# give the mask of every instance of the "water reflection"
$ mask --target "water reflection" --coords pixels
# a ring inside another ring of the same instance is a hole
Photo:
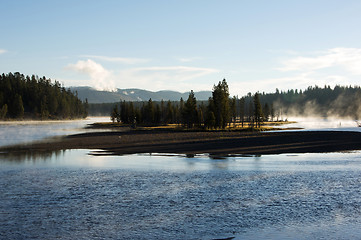
[[[201,171],[206,170],[239,171],[237,170],[250,171],[342,171],[361,170],[361,151],[345,153],[337,153],[319,154],[315,153],[291,155],[287,154],[275,155],[237,155],[233,154],[227,155],[201,154],[184,155],[168,154],[144,154],[115,156],[101,150],[88,151],[90,150],[61,150],[58,151],[18,152],[5,153],[5,152],[0,153],[0,166],[4,167],[9,166],[15,167],[29,166],[68,167],[85,167],[127,169],[134,169],[144,171],[154,170],[171,171]]]
[[[39,162],[46,162],[50,161],[55,158],[55,159],[59,158],[64,155],[66,150],[59,150],[55,151],[32,151],[12,152],[0,152],[0,161],[18,164],[20,164],[24,162],[31,162],[35,164]]]

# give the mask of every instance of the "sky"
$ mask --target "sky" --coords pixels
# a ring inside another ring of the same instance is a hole
[[[139,88],[153,91],[166,90],[173,90],[182,92],[212,90],[213,86],[223,79],[227,80],[231,95],[242,96],[250,92],[275,92],[276,88],[280,90],[297,89],[305,89],[310,86],[361,85],[361,0],[224,0],[220,1],[208,0],[128,0],[51,0],[0,0],[0,73],[20,72],[26,75],[36,75],[58,81],[66,87],[75,86],[90,86],[97,89],[111,91],[117,88]]]

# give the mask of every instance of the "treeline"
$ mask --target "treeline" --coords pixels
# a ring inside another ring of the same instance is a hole
[[[261,103],[272,103],[275,109],[275,114],[277,117],[286,116],[315,116],[327,118],[328,117],[335,117],[359,119],[361,118],[361,88],[358,86],[342,86],[336,85],[335,87],[325,86],[322,88],[317,86],[309,87],[305,90],[296,90],[280,91],[276,89],[275,93],[260,94],[260,99]],[[251,98],[251,94],[247,94],[247,98]]]
[[[195,128],[193,127],[212,129],[224,129],[233,123],[239,122],[243,125],[246,120],[249,126],[253,126],[260,127],[261,123],[275,117],[271,114],[275,111],[265,105],[265,109],[269,111],[263,111],[258,92],[254,94],[251,99],[237,99],[236,97],[230,98],[228,85],[225,79],[213,87],[212,97],[207,101],[197,101],[192,90],[185,102],[181,97],[180,102],[163,101],[154,103],[150,98],[148,102],[122,102],[114,106],[111,112],[111,121],[126,124],[160,125],[165,124],[180,124],[187,128]]]
[[[329,85],[322,88],[317,86],[309,87],[305,90],[297,90],[279,91],[278,89],[273,93],[249,93],[245,96],[240,98],[236,97],[230,98],[228,86],[225,79],[213,87],[212,97],[207,101],[197,101],[192,90],[186,102],[182,99],[178,102],[153,102],[151,99],[147,102],[122,102],[111,110],[109,104],[107,107],[111,112],[111,118],[114,121],[130,124],[146,124],[150,125],[173,124],[179,124],[189,128],[195,127],[223,129],[232,124],[239,123],[241,126],[260,127],[263,122],[270,121],[287,121],[287,116],[298,116],[337,117],[361,119],[361,88],[358,86],[336,86],[332,89]]]
[[[14,73],[4,74],[0,75],[0,119],[21,119],[25,118],[34,119],[68,119],[83,118],[87,116],[87,102],[83,103],[77,96],[77,95],[61,86],[59,82],[51,83],[51,80],[44,77],[40,78],[34,75],[28,77],[18,72]]]

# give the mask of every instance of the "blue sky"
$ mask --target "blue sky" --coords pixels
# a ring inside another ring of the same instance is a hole
[[[0,36],[0,72],[5,73],[18,71],[27,75],[35,74],[58,80],[66,86],[90,86],[100,89],[111,90],[117,88],[139,88],[151,90],[174,90],[183,92],[205,90],[212,90],[213,85],[225,77],[229,85],[231,94],[241,96],[249,92],[274,92],[276,88],[281,90],[294,89],[304,89],[312,85],[360,85],[361,69],[361,1],[302,0],[206,1],[177,1],[173,0],[155,1],[114,1],[48,0],[42,1],[36,0],[10,1],[0,0],[0,28],[3,32]]]

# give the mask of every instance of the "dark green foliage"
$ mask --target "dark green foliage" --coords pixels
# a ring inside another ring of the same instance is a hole
[[[237,100],[235,96],[231,99],[230,104],[231,120],[231,122],[236,122],[237,114],[237,109],[236,104]]]
[[[11,110],[11,114],[10,112],[11,117],[15,118],[19,118],[19,119],[23,118],[24,114],[24,108],[22,98],[19,94],[16,94],[14,98],[12,106],[10,110]]]
[[[259,95],[259,93],[255,93],[253,100],[254,102],[254,119],[256,126],[256,127],[260,127],[263,118],[263,114],[260,100]]]
[[[207,114],[205,122],[205,127],[209,129],[214,129],[216,125],[216,119],[213,111],[209,109],[207,112]]]
[[[82,103],[74,93],[61,87],[60,83],[56,81],[53,85],[50,79],[46,79],[45,77],[40,78],[34,75],[31,76],[31,77],[18,73],[1,74],[0,79],[0,106],[1,112],[0,116],[2,119],[6,118],[19,119],[17,118],[46,119],[67,119],[82,118],[87,116],[86,106]]]
[[[175,122],[175,116],[174,111],[175,113],[175,108],[172,104],[170,100],[169,102],[168,100],[166,110],[165,123],[167,124]]]
[[[215,127],[224,129],[230,121],[230,115],[229,94],[229,90],[228,85],[225,79],[224,79],[217,84],[219,85],[214,85],[212,94],[213,102],[212,109],[209,110],[214,112],[215,118]]]
[[[187,100],[184,106],[182,113],[182,117],[184,125],[188,128],[193,128],[199,121],[198,122],[198,117],[197,102],[192,89]]]
[[[120,102],[118,111],[118,104],[114,105],[110,112],[111,121],[116,122],[114,121],[120,122],[124,124],[133,124],[141,123],[139,124],[154,126],[152,125],[170,124],[175,123],[176,119],[177,119],[176,115],[178,114],[178,105],[169,101],[165,107],[164,102],[154,102],[150,98],[148,102],[128,102],[124,101]],[[97,104],[95,106],[99,107],[105,106],[108,110],[108,104],[101,105]],[[92,104],[89,105],[92,107]]]
[[[7,104],[4,104],[0,110],[0,118],[1,120],[5,119],[5,117],[7,113],[7,108],[8,110]]]
[[[244,127],[245,113],[245,99],[243,96],[239,101],[239,114],[240,120],[242,125],[240,126]]]
[[[119,106],[115,105],[111,113],[111,116],[110,117],[112,122],[114,123],[116,120],[119,124],[120,120],[120,115],[118,111],[118,107]]]

